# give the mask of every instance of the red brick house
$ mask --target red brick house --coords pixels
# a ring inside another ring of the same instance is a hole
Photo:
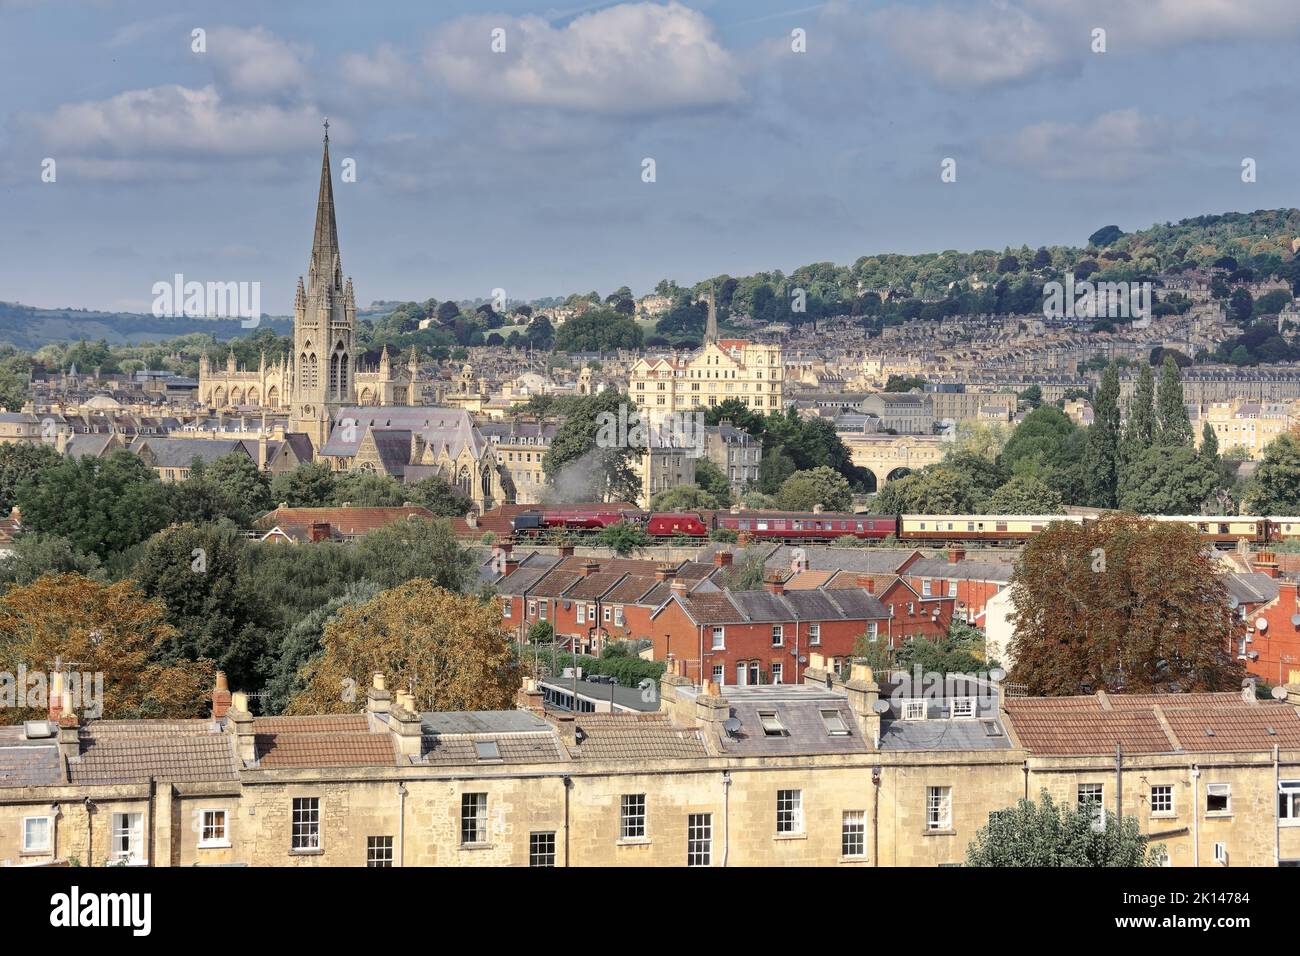
[[[847,662],[859,637],[868,633],[887,643],[890,639],[889,613],[874,596],[862,589],[787,591],[781,581],[772,581],[766,590],[750,591],[715,590],[710,584],[690,591],[685,582],[674,582],[669,600],[651,616],[656,629],[652,637],[655,660],[681,660],[685,676],[723,684],[800,683],[808,653],[816,651],[833,664]]]

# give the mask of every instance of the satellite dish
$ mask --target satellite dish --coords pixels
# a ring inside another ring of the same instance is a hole
[[[1272,687],[1271,696],[1275,699],[1281,701],[1287,699],[1288,695],[1287,689],[1283,686],[1278,686]]]
[[[1228,604],[1231,609],[1236,609],[1239,605],[1239,600],[1234,596],[1230,596],[1228,600]]]
[[[1300,614],[1296,614],[1292,616],[1291,621],[1292,625],[1296,627],[1300,627]]]
[[[873,706],[873,710],[877,713],[882,715],[890,711],[890,705],[888,701],[878,700]]]
[[[995,682],[1000,682],[1006,678],[1006,671],[1000,667],[994,667],[987,673],[990,679]]]
[[[1268,627],[1268,622],[1266,618],[1262,616],[1256,619],[1255,624],[1257,631],[1266,631]]]
[[[733,737],[741,730],[742,724],[739,718],[731,717],[723,722],[723,727],[728,736]]]

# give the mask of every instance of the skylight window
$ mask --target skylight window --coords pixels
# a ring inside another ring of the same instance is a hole
[[[494,740],[488,740],[484,741],[475,741],[474,746],[479,760],[500,760],[501,756],[497,742]]]
[[[828,736],[845,736],[849,735],[849,730],[839,710],[822,710],[820,714]]]
[[[788,732],[781,722],[776,712],[759,712],[758,716],[765,735],[769,737],[788,736]]]

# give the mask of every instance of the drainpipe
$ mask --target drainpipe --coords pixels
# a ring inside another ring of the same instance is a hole
[[[87,853],[86,866],[93,866],[93,815],[94,805],[90,797],[84,798],[84,806],[87,817]]]
[[[1117,740],[1115,758],[1116,790],[1116,815],[1118,820],[1122,823],[1123,811],[1123,789],[1122,750],[1121,744]]]
[[[573,784],[571,776],[565,774],[563,778],[564,794],[564,818],[563,823],[564,827],[565,867],[571,866],[570,857],[570,794]]]
[[[404,866],[404,835],[405,813],[405,802],[408,791],[404,783],[399,783],[397,791],[399,798],[399,822],[398,845],[398,867]]]
[[[1030,770],[1027,758],[1022,764],[1022,768],[1024,781],[1024,791],[1023,796],[1025,800],[1029,800],[1029,776]]]
[[[879,806],[881,779],[881,769],[878,765],[872,769],[873,800],[872,811],[872,836],[873,840],[872,867],[879,867]]]
[[[155,778],[151,775],[148,781],[146,823],[148,837],[146,849],[148,865],[154,867],[155,854],[154,813],[156,783]]]
[[[722,864],[724,868],[728,865],[729,849],[729,794],[732,781],[729,770],[724,770],[722,776],[724,795],[723,805],[724,811],[724,841],[722,859]]]
[[[1190,773],[1192,792],[1193,836],[1193,849],[1194,855],[1193,866],[1199,867],[1199,787],[1198,780],[1200,773],[1199,767],[1193,763]]]
[[[1275,817],[1275,854],[1274,866],[1280,866],[1280,837],[1281,821],[1279,800],[1275,797],[1273,802]],[[1273,750],[1275,784],[1274,791],[1275,795],[1280,793],[1280,752],[1279,745],[1275,744]]]

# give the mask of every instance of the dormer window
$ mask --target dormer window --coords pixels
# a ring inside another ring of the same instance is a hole
[[[767,711],[763,712],[758,712],[758,717],[765,736],[770,737],[784,737],[789,735],[788,731],[784,726],[776,712]]]
[[[926,702],[924,699],[903,700],[901,707],[902,720],[925,720],[927,711]]]

